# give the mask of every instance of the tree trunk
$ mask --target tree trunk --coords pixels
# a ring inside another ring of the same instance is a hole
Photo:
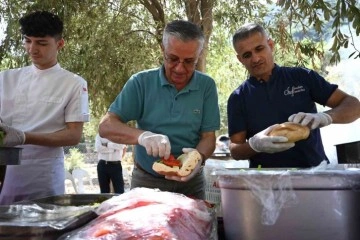
[[[204,72],[206,72],[206,58],[208,54],[208,50],[209,40],[212,33],[213,27],[213,12],[214,0],[183,0],[186,8],[186,13],[188,20],[200,26],[203,30],[205,38],[204,48],[197,65],[197,70]]]
[[[200,57],[196,69],[205,73],[206,69],[206,58],[208,54],[208,50],[209,40],[212,33],[213,27],[213,12],[214,0],[182,0],[183,4],[185,5],[186,13],[188,20],[200,26],[203,30],[205,37],[204,49]],[[140,0],[140,2],[151,14],[153,18],[156,23],[156,34],[158,43],[161,44],[162,36],[162,32],[166,24],[164,14],[164,7],[159,0]]]

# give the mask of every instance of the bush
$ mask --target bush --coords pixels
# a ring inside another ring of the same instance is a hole
[[[84,165],[84,160],[85,158],[83,152],[82,154],[78,148],[70,148],[69,150],[69,154],[66,155],[64,164],[67,171],[72,172],[73,169],[78,168],[82,168]]]
[[[70,154],[70,149],[71,149],[75,148],[79,150],[79,152],[84,153],[88,152],[87,151],[86,143],[80,143],[74,146],[70,146],[64,147],[64,153],[67,154],[65,155]]]

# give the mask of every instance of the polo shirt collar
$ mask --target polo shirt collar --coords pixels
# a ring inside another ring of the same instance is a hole
[[[277,73],[279,72],[280,68],[277,64],[275,64],[273,70],[272,68],[272,73],[268,81],[268,83],[272,83],[276,77]],[[256,85],[257,84],[261,84],[265,83],[264,81],[260,81],[255,78],[256,77],[250,76],[248,80],[251,83]]]
[[[189,83],[185,86],[185,88],[180,91],[184,91],[199,90],[200,88],[198,78],[195,76],[199,73],[195,70],[191,78]],[[173,86],[167,80],[165,74],[165,69],[163,64],[160,69],[159,74],[160,78],[161,86]]]

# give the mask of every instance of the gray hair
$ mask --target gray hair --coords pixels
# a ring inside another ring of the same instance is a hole
[[[246,39],[255,33],[260,33],[265,36],[267,36],[268,35],[265,30],[260,24],[254,23],[249,23],[242,26],[237,30],[233,36],[233,46],[235,49],[235,44],[239,41]]]
[[[164,48],[166,48],[170,37],[174,37],[181,40],[185,42],[194,40],[198,40],[199,42],[199,49],[197,50],[201,51],[203,47],[205,40],[204,34],[203,33],[200,27],[193,23],[188,21],[180,20],[175,20],[173,21],[168,23],[165,28],[164,31],[162,41]]]

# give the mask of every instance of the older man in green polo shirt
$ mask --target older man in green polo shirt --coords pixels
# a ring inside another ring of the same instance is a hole
[[[213,79],[207,75],[195,70],[197,62],[203,48],[204,36],[200,28],[191,22],[180,20],[176,20],[167,24],[164,31],[162,45],[164,64],[158,68],[147,70],[134,74],[127,82],[101,121],[99,128],[100,135],[114,142],[135,145],[135,165],[132,178],[131,188],[139,187],[158,188],[164,191],[176,192],[200,199],[204,199],[205,192],[204,187],[204,179],[200,166],[214,152],[216,139],[215,132],[220,126],[220,118],[216,85]],[[193,172],[188,177],[180,177],[162,176],[152,170],[152,164],[160,158],[168,159],[171,154],[177,157],[187,151],[198,151],[203,158]],[[137,128],[130,127],[126,123],[133,120],[137,122]]]

